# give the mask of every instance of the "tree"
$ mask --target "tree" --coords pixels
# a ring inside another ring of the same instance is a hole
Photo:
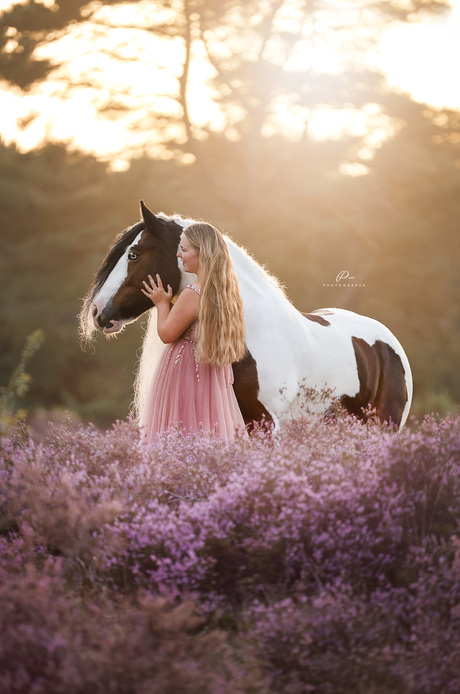
[[[38,50],[54,44],[65,35],[81,28],[92,43],[92,54],[106,54],[118,64],[151,62],[152,67],[162,61],[159,53],[166,43],[177,42],[170,94],[158,93],[157,85],[149,85],[138,100],[132,91],[105,90],[100,66],[87,70],[77,79],[61,73],[70,86],[103,89],[105,95],[98,107],[109,117],[118,117],[141,106],[142,99],[162,96],[176,103],[176,108],[162,100],[158,108],[142,109],[136,127],[160,132],[163,144],[171,150],[175,147],[194,156],[215,183],[214,163],[202,143],[218,131],[230,142],[244,141],[247,152],[248,181],[253,181],[258,149],[270,136],[281,134],[298,143],[311,138],[312,117],[318,108],[361,109],[369,103],[381,104],[385,91],[382,76],[366,64],[366,54],[375,44],[383,27],[393,21],[411,21],[423,12],[438,12],[449,7],[448,0],[409,0],[403,4],[395,0],[352,0],[344,10],[317,0],[250,0],[242,4],[233,0],[163,0],[152,5],[134,1],[111,0],[95,3],[73,0],[47,7],[33,0],[24,5],[16,4],[0,18],[0,68],[5,79],[25,90],[64,66],[66,61],[55,54],[52,58],[40,57]],[[194,72],[198,65],[210,70],[211,98],[220,113],[219,124],[198,121],[192,111]],[[288,115],[291,122],[289,129],[281,120]]]
[[[92,4],[74,0],[48,8],[31,0],[25,5],[14,5],[0,20],[3,51],[1,57],[5,78],[25,89],[54,72],[62,77],[66,96],[79,87],[92,94],[99,112],[112,119],[122,119],[141,139],[128,158],[147,152],[154,157],[171,157],[183,163],[195,162],[206,186],[227,209],[227,214],[242,229],[249,225],[257,211],[271,204],[269,192],[291,170],[298,179],[307,174],[301,194],[310,207],[346,225],[351,234],[365,243],[365,236],[348,212],[325,194],[330,176],[354,166],[368,171],[368,159],[362,159],[363,150],[371,159],[376,148],[368,134],[382,128],[390,134],[397,115],[386,113],[386,88],[383,76],[365,61],[388,22],[410,22],[424,13],[437,13],[449,7],[448,0],[353,0],[343,8],[315,0],[253,0],[243,3],[232,0],[165,0],[148,4],[110,0]],[[167,46],[176,45],[173,66],[163,68],[169,75],[168,87],[160,87],[154,81],[134,90],[128,84],[110,83],[101,65],[87,66],[78,77],[68,75],[71,61],[39,57],[36,49],[55,45],[65,35],[79,32],[80,42],[96,57],[104,56],[120,69],[133,65],[138,72],[146,61],[154,70]],[[325,111],[359,114],[366,122],[360,133],[345,130],[319,146],[313,126]],[[199,119],[193,107],[196,70],[207,69],[213,119]],[[299,166],[299,147],[305,160],[314,160],[311,167]]]

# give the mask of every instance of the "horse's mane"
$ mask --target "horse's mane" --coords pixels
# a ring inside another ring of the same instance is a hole
[[[254,259],[250,252],[227,236],[225,236],[226,242],[230,249],[237,275],[241,265],[241,269],[248,270],[248,274],[252,274],[264,280],[280,300],[290,302],[286,295],[285,290],[283,286],[275,275],[271,274],[264,266]],[[266,292],[267,288],[266,286],[262,288]]]

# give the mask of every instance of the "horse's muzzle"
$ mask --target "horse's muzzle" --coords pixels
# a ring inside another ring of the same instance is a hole
[[[113,308],[109,301],[98,316],[98,310],[96,305],[93,305],[93,320],[95,327],[102,330],[107,334],[118,332],[122,328],[123,322],[116,308]]]

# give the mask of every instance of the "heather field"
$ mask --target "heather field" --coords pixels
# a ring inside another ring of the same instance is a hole
[[[146,453],[139,445],[139,434],[132,421],[118,422],[106,433],[91,427],[52,426],[40,444],[22,427],[2,439],[0,473],[0,614],[0,693],[5,694],[338,694],[459,694],[460,678],[460,417],[413,423],[398,435],[340,417],[330,423],[305,417],[294,422],[270,443],[261,436],[227,446],[197,438],[170,437]]]

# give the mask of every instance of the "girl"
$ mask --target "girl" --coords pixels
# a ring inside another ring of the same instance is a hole
[[[177,255],[182,261],[184,270],[197,276],[198,281],[186,286],[171,308],[172,290],[170,286],[165,290],[159,275],[154,279],[149,275],[142,292],[152,300],[158,311],[157,327],[160,340],[171,345],[164,353],[151,383],[146,411],[140,424],[144,430],[145,443],[152,443],[159,433],[179,429],[184,433],[207,432],[231,441],[237,431],[244,431],[244,423],[232,386],[233,380],[232,363],[241,360],[245,352],[245,333],[242,301],[231,257],[222,234],[210,224],[196,222],[184,230]]]

